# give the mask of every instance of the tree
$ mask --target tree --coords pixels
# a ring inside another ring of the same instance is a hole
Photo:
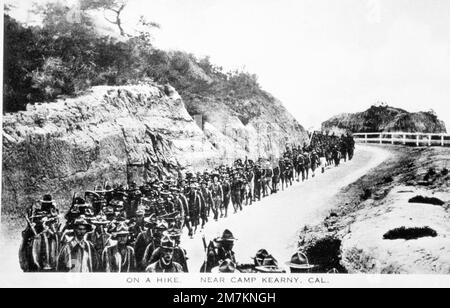
[[[104,13],[104,18],[110,23],[118,27],[121,37],[129,37],[130,35],[126,33],[123,27],[122,14],[128,4],[128,0],[81,0],[81,9],[85,11],[93,10],[95,11],[102,10]],[[113,16],[106,16],[107,13],[111,14]]]

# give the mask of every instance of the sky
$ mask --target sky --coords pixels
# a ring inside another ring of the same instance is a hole
[[[321,123],[336,114],[363,111],[379,101],[411,111],[428,111],[433,109],[450,129],[450,1],[445,0],[205,0],[130,0],[123,19],[131,27],[142,14],[162,27],[154,32],[156,46],[166,49],[183,50],[199,56],[210,56],[213,62],[227,69],[242,69],[258,75],[261,86],[280,100],[305,128],[320,128]],[[13,12],[18,18],[27,19],[26,9],[33,0],[21,0]]]

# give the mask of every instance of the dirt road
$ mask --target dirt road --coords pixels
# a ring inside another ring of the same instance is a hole
[[[387,159],[390,155],[388,151],[374,147],[358,146],[354,161],[342,164],[339,168],[333,168],[304,183],[296,183],[285,191],[267,198],[244,209],[244,211],[217,222],[210,222],[202,233],[197,234],[194,239],[189,239],[186,234],[182,239],[182,246],[188,251],[190,272],[198,272],[205,257],[201,235],[205,234],[207,241],[217,237],[226,229],[230,229],[239,240],[236,243],[235,250],[238,263],[249,263],[259,249],[265,248],[277,258],[283,264],[288,260],[296,248],[299,230],[305,225],[317,223],[328,214],[333,204],[330,200],[343,188],[354,182]],[[20,243],[20,235],[2,234],[0,238],[0,273],[12,274],[21,272],[18,260],[18,251]],[[3,233],[8,229],[2,226]]]
[[[186,235],[182,240],[183,248],[188,251],[190,272],[198,272],[205,258],[201,235],[205,234],[207,241],[219,236],[226,229],[231,230],[238,239],[235,246],[236,257],[238,262],[244,264],[251,263],[253,257],[259,249],[266,249],[282,264],[289,260],[296,248],[298,240],[298,233],[305,225],[314,224],[325,218],[329,213],[333,205],[332,199],[341,189],[354,182],[387,159],[390,155],[388,151],[374,147],[359,146],[354,160],[343,164],[339,167],[330,169],[324,174],[319,175],[303,183],[297,183],[283,192],[272,196],[244,209],[244,211],[217,222],[210,222],[201,234],[197,234],[194,239],[189,239]]]

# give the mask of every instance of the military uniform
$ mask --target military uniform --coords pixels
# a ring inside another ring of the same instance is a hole
[[[148,267],[147,266],[146,272],[151,273],[181,273],[183,272],[183,268],[180,264],[173,262],[172,261],[169,265],[165,265],[161,259],[153,264]]]
[[[231,186],[228,180],[225,180],[222,184],[222,189],[224,197],[223,206],[223,207],[225,211],[225,217],[228,217],[228,210],[231,200]]]
[[[88,273],[97,271],[98,266],[98,256],[95,250],[94,246],[91,242],[84,240],[80,241],[74,238],[74,239],[64,246],[58,258],[57,267],[57,272],[84,273]]]
[[[219,212],[220,210],[221,218],[224,216],[223,211],[223,197],[224,193],[223,192],[222,187],[219,182],[218,184],[213,183],[210,187],[210,191],[213,204],[213,208],[214,218],[217,222]]]
[[[108,273],[114,272],[119,273],[128,273],[136,271],[136,264],[135,253],[133,247],[127,246],[122,249],[121,250],[117,244],[113,245],[105,248],[102,254],[102,260],[103,270]]]

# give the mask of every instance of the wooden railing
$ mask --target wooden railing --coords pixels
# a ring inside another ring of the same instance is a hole
[[[396,144],[418,146],[450,146],[450,134],[436,134],[414,133],[392,132],[384,132],[382,133],[357,133],[353,134],[354,138],[357,143],[366,143],[389,144]]]

